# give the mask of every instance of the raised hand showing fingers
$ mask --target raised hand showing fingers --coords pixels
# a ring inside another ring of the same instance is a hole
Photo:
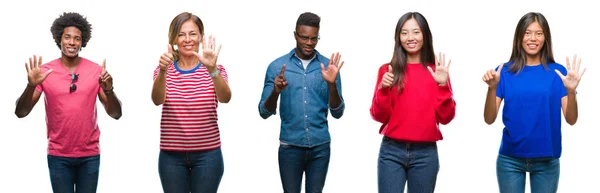
[[[585,68],[581,71],[580,67],[581,65],[581,60],[580,58],[578,59],[576,54],[573,58],[572,62],[569,61],[569,57],[566,58],[567,66],[567,74],[563,75],[559,70],[555,69],[555,71],[559,77],[560,77],[563,82],[564,85],[568,91],[575,91],[582,77],[586,70],[586,68]]]
[[[281,91],[285,89],[287,86],[287,82],[284,75],[285,70],[286,66],[287,65],[283,64],[281,71],[278,76],[277,75],[274,81],[275,86],[274,87],[274,91],[277,93],[281,93]]]
[[[108,90],[112,90],[113,85],[112,81],[112,77],[106,70],[106,59],[104,59],[102,65],[102,69],[101,73],[99,77],[99,82],[102,89],[106,91]]]
[[[28,75],[28,85],[32,86],[36,86],[42,83],[53,70],[54,69],[50,69],[43,73],[42,72],[41,68],[42,64],[42,57],[36,58],[35,54],[32,59],[30,56],[29,60],[29,64],[25,63],[26,70]]]
[[[496,70],[491,69],[486,72],[483,77],[482,80],[487,83],[489,87],[496,88],[500,80],[500,75],[502,71],[504,64],[501,63]]]

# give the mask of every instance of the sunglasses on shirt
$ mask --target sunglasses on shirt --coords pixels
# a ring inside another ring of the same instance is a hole
[[[69,93],[72,93],[76,91],[77,89],[77,87],[75,83],[78,79],[78,74],[72,73],[71,76],[71,82],[70,86]]]

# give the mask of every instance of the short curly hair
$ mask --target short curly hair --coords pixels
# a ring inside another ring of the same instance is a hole
[[[65,28],[73,26],[77,28],[81,31],[82,37],[82,43],[81,48],[86,47],[87,44],[91,37],[91,32],[92,28],[90,24],[85,17],[78,13],[72,12],[65,12],[61,15],[55,19],[50,29],[57,46],[61,49],[62,36]]]

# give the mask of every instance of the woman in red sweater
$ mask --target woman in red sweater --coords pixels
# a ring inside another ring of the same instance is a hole
[[[439,165],[436,141],[444,139],[439,129],[439,124],[447,124],[455,117],[455,102],[452,97],[452,91],[448,73],[449,61],[447,63],[444,55],[435,56],[432,41],[432,36],[426,19],[419,12],[410,12],[403,15],[398,21],[395,32],[395,46],[393,56],[390,63],[382,65],[379,69],[378,77],[370,112],[373,119],[383,124],[378,132],[384,135],[381,145],[378,161],[378,193],[404,192],[405,185],[408,180],[408,192],[434,192]]]

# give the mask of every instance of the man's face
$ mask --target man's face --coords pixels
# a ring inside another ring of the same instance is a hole
[[[78,28],[71,26],[65,28],[61,39],[61,51],[63,55],[71,58],[76,57],[77,57],[81,47],[82,41],[81,32]]]
[[[297,45],[296,50],[296,54],[302,59],[310,59],[314,56],[315,52],[315,48],[318,42],[319,38],[319,28],[310,26],[302,25],[300,25],[294,33],[295,38]]]

